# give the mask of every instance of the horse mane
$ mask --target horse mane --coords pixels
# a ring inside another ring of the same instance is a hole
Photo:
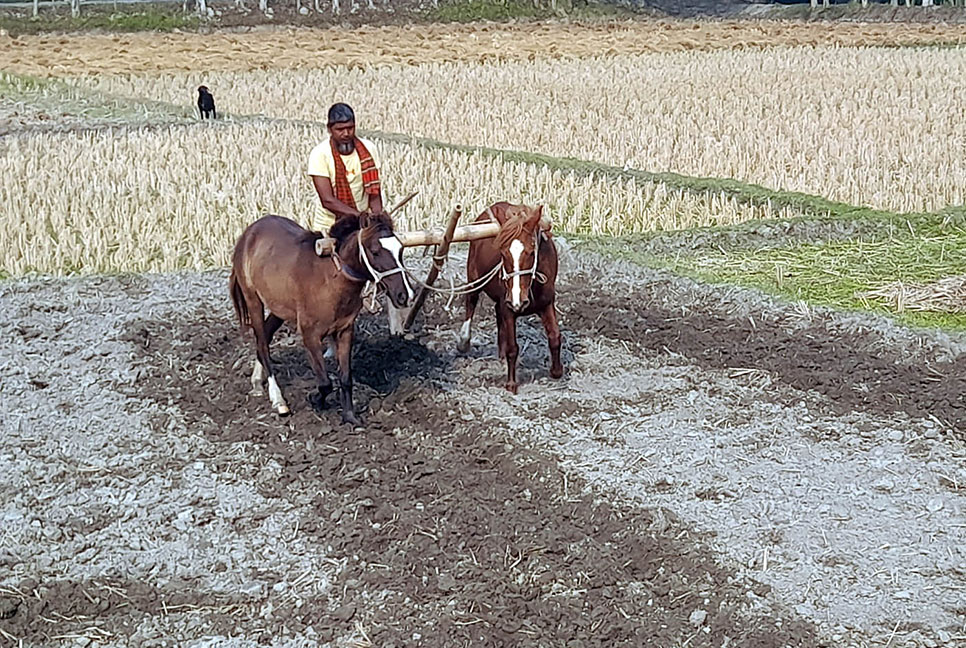
[[[521,238],[530,215],[526,210],[522,210],[514,216],[504,221],[496,238],[496,242],[499,249],[505,249],[513,239]]]
[[[348,216],[340,218],[330,227],[329,236],[337,240],[339,247],[343,244],[349,235],[354,234],[360,227],[359,216]]]
[[[329,231],[329,236],[337,240],[337,247],[341,247],[346,242],[350,236],[355,234],[359,231],[361,224],[359,216],[346,216],[338,219],[331,227]],[[369,216],[367,227],[363,229],[363,238],[367,240],[379,230],[385,227],[388,231],[392,232],[392,222],[389,216],[383,214],[376,216]]]

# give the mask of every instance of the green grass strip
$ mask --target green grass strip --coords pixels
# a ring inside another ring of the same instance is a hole
[[[95,7],[85,6],[81,15],[76,18],[61,12],[59,8],[51,9],[47,7],[41,8],[41,14],[35,17],[15,14],[7,11],[0,12],[0,28],[7,30],[12,35],[97,30],[104,30],[112,32],[135,32],[146,31],[167,32],[175,29],[190,30],[196,29],[201,23],[201,19],[196,15],[183,13],[180,7],[167,10],[155,7],[149,7],[132,12],[128,4],[123,11],[117,11],[104,7]]]
[[[99,92],[72,86],[57,78],[44,78],[0,71],[0,100],[20,102],[46,112],[63,113],[96,122],[127,122],[139,125],[163,123],[169,124],[182,122],[191,115],[190,109],[165,102],[140,100],[114,96]]]
[[[685,255],[653,254],[633,240],[600,237],[588,240],[583,244],[594,251],[649,267],[661,268],[708,283],[727,284],[756,289],[790,300],[847,311],[864,311],[886,315],[905,325],[960,331],[966,331],[966,312],[904,310],[898,313],[895,303],[881,299],[861,297],[861,293],[898,281],[908,284],[930,284],[944,278],[966,275],[966,227],[938,216],[922,219],[908,230],[897,230],[890,236],[858,237],[821,243],[792,241],[781,247],[758,249],[724,250],[709,246]]]

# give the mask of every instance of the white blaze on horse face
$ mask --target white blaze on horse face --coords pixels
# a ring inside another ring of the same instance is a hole
[[[525,248],[522,242],[515,239],[510,244],[509,249],[513,262],[513,281],[511,291],[511,303],[513,307],[518,308],[521,304],[521,282],[519,273],[520,271],[520,261],[521,255]]]
[[[403,268],[401,254],[403,248],[402,244],[397,237],[393,236],[378,239],[383,248],[389,251],[393,256],[399,268]],[[410,301],[414,298],[414,293],[408,280],[407,274],[403,271],[402,279],[407,291],[408,297]]]

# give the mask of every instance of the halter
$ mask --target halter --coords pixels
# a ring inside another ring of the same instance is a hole
[[[333,252],[332,256],[333,262],[337,269],[351,280],[363,283],[372,281],[375,287],[381,285],[383,279],[392,275],[406,272],[405,268],[400,265],[393,269],[381,273],[374,268],[371,263],[366,254],[362,239],[362,228],[357,232],[357,243],[360,259],[372,278],[359,274],[350,267],[342,262],[337,252]]]
[[[394,269],[381,273],[374,268],[366,255],[362,240],[362,228],[359,229],[357,236],[360,258],[371,275],[376,286],[380,285],[383,279],[392,275],[401,273],[405,273],[405,269],[399,262]]]
[[[541,232],[539,226],[535,232],[534,257],[533,266],[527,269],[513,271],[508,273],[505,268],[505,265],[501,259],[500,268],[501,279],[505,281],[518,277],[530,275],[539,283],[546,283],[547,279],[545,275],[537,271],[538,263],[538,256]],[[532,282],[530,288],[532,291]]]

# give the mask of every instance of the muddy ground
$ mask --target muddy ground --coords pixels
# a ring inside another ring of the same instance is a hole
[[[263,397],[249,395],[250,347],[237,331],[225,290],[225,273],[3,282],[0,286],[0,396],[0,643],[39,646],[417,646],[951,646],[966,645],[966,450],[966,340],[907,331],[878,318],[801,310],[746,291],[718,289],[568,251],[559,287],[566,377],[550,380],[545,338],[536,321],[521,324],[521,394],[506,393],[489,308],[481,308],[470,354],[454,352],[459,316],[434,297],[412,340],[388,336],[385,315],[362,316],[355,354],[356,403],[368,423],[362,434],[340,425],[336,408],[316,412],[306,398],[313,380],[300,343],[284,328],[273,350],[293,415],[280,420]]]

